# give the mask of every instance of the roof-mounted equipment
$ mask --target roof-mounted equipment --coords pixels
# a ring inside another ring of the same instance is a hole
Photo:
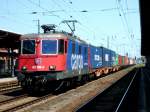
[[[58,27],[54,24],[45,24],[47,25],[42,25],[41,27],[44,31],[44,33],[55,33],[55,28]]]

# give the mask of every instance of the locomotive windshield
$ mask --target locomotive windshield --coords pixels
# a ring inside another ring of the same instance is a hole
[[[35,54],[35,40],[23,40],[22,43],[22,54]]]
[[[42,54],[56,54],[57,52],[57,40],[42,40]]]

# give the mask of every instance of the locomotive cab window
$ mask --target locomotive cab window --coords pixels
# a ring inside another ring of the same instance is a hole
[[[57,52],[57,40],[42,40],[42,54],[56,54]]]
[[[64,40],[62,39],[59,40],[59,45],[58,52],[59,54],[63,54],[64,52]]]
[[[35,54],[35,40],[23,40],[22,43],[21,48],[22,54]]]

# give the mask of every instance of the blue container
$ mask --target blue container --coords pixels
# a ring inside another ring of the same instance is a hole
[[[97,47],[93,46],[90,45],[90,59],[91,67],[94,69],[102,67],[102,48],[101,47]]]
[[[115,51],[111,50],[110,51],[110,66],[115,66],[116,64],[116,55]]]
[[[108,48],[101,47],[102,49],[102,59],[103,67],[110,67],[111,65],[111,50],[107,49]]]

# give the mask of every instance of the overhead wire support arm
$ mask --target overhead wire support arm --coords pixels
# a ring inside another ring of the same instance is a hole
[[[77,20],[63,20],[61,23],[64,23],[67,24],[67,26],[70,28],[71,32],[74,35],[74,31],[75,31],[75,23],[79,22]],[[71,24],[69,24],[70,22]],[[72,24],[72,25],[71,25]]]

